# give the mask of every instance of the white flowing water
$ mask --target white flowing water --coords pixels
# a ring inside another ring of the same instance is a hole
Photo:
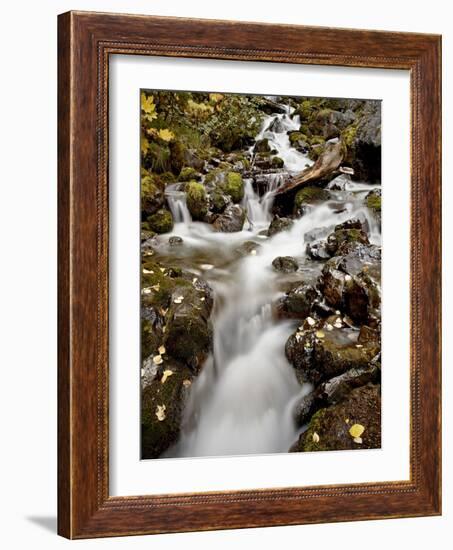
[[[271,305],[281,294],[281,281],[313,280],[319,273],[320,266],[305,258],[305,235],[314,229],[324,228],[326,235],[337,224],[357,216],[369,225],[371,241],[380,244],[379,228],[363,206],[364,186],[350,182],[347,190],[332,191],[333,199],[315,207],[295,222],[291,229],[267,238],[261,230],[269,225],[273,191],[282,181],[275,175],[269,178],[267,192],[260,198],[253,189],[252,180],[246,180],[244,202],[249,222],[241,233],[214,233],[210,225],[188,219],[182,197],[173,194],[168,202],[177,221],[172,234],[183,237],[185,246],[171,249],[162,240],[157,249],[158,254],[169,255],[205,278],[214,290],[215,300],[213,315],[214,340],[213,351],[193,384],[184,414],[183,427],[179,442],[165,453],[165,457],[191,457],[286,452],[297,437],[298,431],[293,419],[293,409],[298,400],[311,389],[308,384],[301,387],[284,353],[285,342],[296,326],[293,322],[275,320],[271,314]],[[303,169],[308,160],[288,146],[286,131],[278,138],[266,128],[277,118],[286,125],[298,125],[287,114],[268,117],[259,136],[268,137],[285,161],[285,170]],[[270,265],[276,256],[294,256],[302,266],[296,276],[277,274]],[[252,253],[238,259],[237,248],[246,241],[254,241],[256,246]]]

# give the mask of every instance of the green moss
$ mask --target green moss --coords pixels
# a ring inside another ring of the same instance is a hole
[[[324,145],[326,140],[322,136],[318,135],[314,135],[309,139],[309,143],[311,146],[316,145]]]
[[[376,212],[381,212],[381,196],[375,193],[371,193],[367,196],[366,201],[366,206]]]
[[[305,187],[298,191],[295,197],[295,205],[296,209],[301,207],[302,205],[320,201],[328,200],[330,196],[327,191],[318,187]]]
[[[241,201],[244,195],[244,186],[241,174],[234,172],[230,172],[227,174],[226,181],[224,187],[226,194],[228,194],[235,203],[237,203]]]
[[[181,171],[179,175],[178,180],[182,182],[186,182],[192,180],[198,179],[200,175],[194,168],[190,167],[184,167]]]
[[[170,304],[172,294],[176,288],[190,288],[193,286],[191,282],[179,276],[178,271],[174,268],[169,267],[163,271],[161,265],[151,260],[143,262],[142,267],[146,269],[146,273],[142,273],[142,289],[150,289],[151,293],[143,294],[142,299],[143,305],[148,306],[167,308]]]
[[[289,140],[292,146],[293,145],[300,141],[307,141],[307,136],[304,134],[300,132],[291,132],[291,134],[289,136]]]
[[[302,120],[308,120],[311,116],[312,115],[315,108],[315,106],[314,101],[310,99],[306,99],[301,102],[297,111],[300,116]]]
[[[273,156],[271,163],[273,168],[283,168],[284,164],[284,160],[282,158],[275,156],[274,158]]]
[[[352,146],[356,135],[357,130],[357,126],[355,125],[350,125],[342,132],[341,137],[342,140],[349,150]]]
[[[186,186],[185,190],[187,199],[187,206],[192,216],[196,220],[201,220],[207,214],[208,208],[208,200],[205,188],[203,184],[194,181],[190,181]]]
[[[173,227],[173,219],[172,215],[169,211],[164,209],[160,209],[154,214],[153,214],[147,218],[147,221],[151,230],[156,232],[160,234],[170,232]]]
[[[219,168],[214,168],[214,169],[207,173],[204,179],[204,183],[207,185],[220,183],[223,182],[225,171]]]
[[[167,171],[167,172],[162,173],[159,178],[163,185],[165,186],[168,184],[176,182],[176,180],[175,175],[171,172]]]
[[[165,359],[162,368],[156,378],[143,390],[142,399],[141,424],[142,436],[142,458],[157,458],[173,444],[177,441],[180,431],[184,405],[188,392],[187,384],[192,380],[193,375],[189,368],[174,361]],[[162,370],[172,371],[172,375],[167,377],[162,384]]]

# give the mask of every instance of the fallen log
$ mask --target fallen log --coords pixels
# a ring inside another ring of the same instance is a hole
[[[281,195],[287,192],[308,184],[330,179],[335,176],[344,158],[344,146],[341,140],[337,142],[328,142],[323,152],[312,166],[308,167],[299,174],[291,178],[276,191],[275,195]]]

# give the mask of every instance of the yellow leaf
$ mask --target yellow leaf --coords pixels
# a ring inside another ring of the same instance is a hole
[[[320,439],[319,434],[318,436],[317,432],[313,432],[312,439],[314,443],[319,443]]]
[[[354,442],[358,444],[362,444],[363,442],[362,438],[360,437],[355,437],[353,440]]]
[[[354,424],[349,430],[350,435],[354,438],[360,438],[360,437],[363,433],[365,431],[365,427],[363,425],[359,424]]]
[[[166,349],[165,346],[161,345],[158,349],[160,355],[162,355],[166,353]]]
[[[144,154],[146,154],[148,150],[149,146],[149,143],[147,139],[143,136],[141,136],[141,152]]]
[[[163,363],[163,360],[160,354],[153,357],[153,362],[155,365],[159,365]]]
[[[209,99],[213,102],[215,103],[220,102],[223,98],[224,97],[223,94],[217,93],[210,93],[209,95]]]
[[[145,118],[149,121],[151,121],[158,117],[155,111],[155,107],[154,100],[152,95],[146,96],[146,94],[142,92],[141,97],[141,107],[143,111],[145,114]]]
[[[160,129],[158,133],[160,139],[161,139],[166,142],[167,142],[171,141],[174,137],[174,133],[167,129]]]
[[[183,386],[187,388],[188,387],[190,387],[192,383],[191,380],[187,379],[186,378],[183,382]]]
[[[161,421],[165,420],[166,416],[165,412],[166,410],[166,406],[164,405],[157,405],[156,412],[155,414],[158,420]]]
[[[161,383],[164,384],[168,378],[174,374],[172,370],[165,370],[163,373],[161,380]]]
[[[319,330],[315,332],[315,334],[317,338],[323,338],[325,337],[325,333],[323,331]]]

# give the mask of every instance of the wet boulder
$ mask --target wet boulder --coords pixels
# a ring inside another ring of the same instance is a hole
[[[140,191],[141,201],[141,212],[146,215],[151,215],[155,213],[164,206],[165,200],[164,194],[161,182],[154,175],[148,174],[141,178],[141,187]]]
[[[300,435],[298,441],[290,448],[290,452],[301,452],[381,448],[381,396],[380,385],[369,384],[355,389],[350,393],[346,399],[336,405],[321,409],[312,417],[307,430]],[[360,426],[361,437],[354,436],[355,430],[350,431],[353,426],[356,427]]]
[[[284,123],[281,118],[275,118],[268,127],[267,130],[268,131],[276,133],[282,133],[286,131],[286,127]]]
[[[172,215],[170,211],[162,208],[153,214],[148,216],[147,220],[150,230],[156,233],[161,234],[169,232],[173,229],[174,224]]]
[[[258,254],[260,249],[263,248],[261,244],[254,241],[248,240],[250,241],[246,241],[236,248],[236,252],[240,257],[244,257],[249,255],[253,256]]]
[[[279,256],[272,261],[272,265],[275,270],[282,273],[289,273],[297,271],[299,266],[297,260],[290,256]]]
[[[351,391],[357,387],[361,387],[369,383],[376,383],[380,382],[380,364],[373,363],[373,359],[368,366],[350,369],[344,373],[329,380],[323,383],[307,395],[303,397],[297,405],[294,414],[296,422],[299,426],[306,424],[317,411],[322,408],[339,403],[344,400]]]
[[[170,237],[168,242],[171,247],[174,247],[182,245],[183,243],[184,242],[182,237],[177,236],[174,236]]]
[[[229,196],[234,203],[239,203],[244,196],[244,185],[241,174],[234,172],[227,172],[226,179],[223,187],[225,194]]]
[[[367,101],[363,109],[356,127],[354,138],[352,144],[352,167],[355,173],[354,178],[361,181],[379,182],[381,178],[381,110],[380,101]]]
[[[158,458],[177,441],[181,428],[184,407],[192,381],[193,374],[187,366],[164,356],[162,362],[159,366],[155,375],[151,381],[142,391],[141,406],[142,459]]]
[[[314,302],[319,296],[318,291],[311,285],[306,283],[302,283],[289,290],[277,303],[275,309],[276,316],[279,318],[304,318],[310,315]]]
[[[300,211],[304,207],[308,205],[314,205],[327,200],[331,197],[328,191],[319,187],[312,186],[308,186],[302,188],[296,193],[294,201],[294,205],[295,211]]]
[[[212,191],[209,198],[210,202],[210,208],[213,212],[218,214],[223,212],[227,206],[231,203],[231,198],[227,195],[224,192],[219,186]]]
[[[201,178],[201,174],[196,170],[193,167],[187,166],[183,168],[182,169],[178,177],[178,181],[181,182],[189,182],[193,180],[197,181]]]
[[[244,224],[245,218],[245,212],[242,207],[237,204],[231,204],[225,208],[224,212],[217,217],[213,223],[213,227],[215,231],[224,232],[236,232],[241,231]]]
[[[264,138],[257,141],[256,142],[254,148],[254,153],[268,153],[272,150],[269,144],[269,140],[266,138]]]
[[[270,237],[282,231],[290,230],[294,223],[292,219],[284,217],[280,217],[277,215],[275,215],[272,220],[267,232],[267,235]]]
[[[208,199],[205,188],[203,184],[195,181],[191,181],[186,185],[185,189],[188,209],[191,215],[194,220],[202,220],[207,213],[209,204]]]
[[[358,330],[347,327],[340,316],[334,316],[334,319],[328,318],[323,323],[322,327],[310,330],[298,330],[288,338],[285,348],[285,352],[289,362],[294,366],[298,380],[316,384],[341,374],[352,368],[362,368],[368,366],[369,362],[380,352],[380,344],[377,339],[362,343],[358,341],[359,334]]]
[[[172,357],[188,365],[194,372],[198,372],[212,347],[212,328],[210,318],[211,305],[206,299],[203,292],[199,292],[196,288],[182,287],[172,292],[171,303],[166,318],[166,327],[164,341],[164,345],[168,354]]]

